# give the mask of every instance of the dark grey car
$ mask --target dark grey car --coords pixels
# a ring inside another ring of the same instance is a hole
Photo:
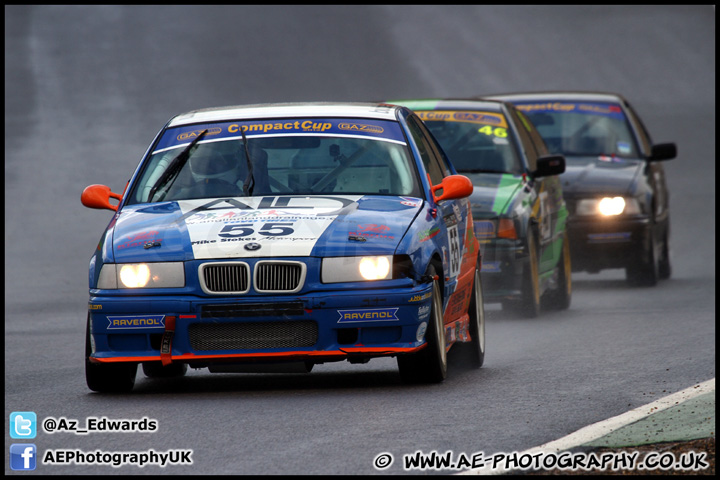
[[[508,101],[524,112],[535,125],[551,152],[563,154],[566,159],[566,170],[561,176],[563,192],[569,212],[568,226],[573,271],[597,272],[603,269],[625,268],[629,283],[650,286],[671,275],[669,194],[662,162],[676,157],[675,143],[653,144],[650,135],[630,103],[619,94],[588,92],[538,92],[496,95],[483,97]]]

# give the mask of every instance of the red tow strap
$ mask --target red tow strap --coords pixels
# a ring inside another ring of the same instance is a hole
[[[174,316],[167,316],[165,320],[165,330],[162,339],[160,354],[162,365],[166,366],[172,363],[172,342],[174,334],[176,317]]]

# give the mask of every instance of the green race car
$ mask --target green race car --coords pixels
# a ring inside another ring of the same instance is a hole
[[[558,175],[565,171],[565,158],[560,155],[551,155],[535,128],[523,113],[510,104],[498,101],[424,99],[388,102],[404,105],[414,110],[435,137],[458,172],[470,178],[474,186],[471,203],[475,232],[483,250],[481,276],[487,303],[502,303],[503,308],[531,317],[537,316],[543,304],[549,308],[567,309],[571,301],[571,264],[566,226],[567,212]]]

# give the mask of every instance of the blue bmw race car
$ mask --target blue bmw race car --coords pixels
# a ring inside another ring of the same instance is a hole
[[[440,382],[446,377],[448,349],[458,343],[474,367],[483,365],[485,348],[483,299],[479,275],[481,263],[468,197],[474,191],[469,179],[457,173],[418,117],[407,108],[381,104],[313,104],[260,105],[199,110],[175,117],[159,132],[121,196],[102,184],[86,187],[81,200],[86,207],[108,209],[115,212],[89,264],[90,295],[86,337],[86,381],[95,392],[132,390],[139,364],[147,377],[177,376],[192,368],[207,368],[212,372],[307,372],[317,363],[344,360],[357,364],[382,355],[396,357],[402,379],[409,382]]]

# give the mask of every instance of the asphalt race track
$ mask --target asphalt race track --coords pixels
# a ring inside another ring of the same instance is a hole
[[[402,455],[417,452],[521,452],[715,377],[715,9],[711,6],[291,6],[5,6],[5,474],[403,474]],[[88,261],[112,213],[81,206],[80,193],[88,184],[103,183],[120,193],[156,133],[172,115],[198,108],[236,104],[294,101],[360,101],[393,98],[450,97],[546,89],[604,90],[622,92],[637,108],[656,142],[676,141],[680,156],[665,164],[671,195],[673,276],[652,288],[628,287],[622,269],[575,275],[571,309],[529,320],[512,316],[489,304],[485,367],[471,372],[451,363],[448,379],[439,386],[403,386],[394,360],[374,360],[364,365],[340,363],[317,366],[310,375],[211,374],[201,369],[181,379],[151,382],[140,374],[131,395],[96,395],[86,388],[83,367]],[[147,466],[95,464],[38,465],[34,472],[14,472],[9,467],[10,412],[36,412],[40,433],[33,441],[41,456],[64,449],[98,453],[192,450],[192,465]],[[89,418],[157,421],[155,432],[44,433],[39,425],[49,417],[86,424]],[[372,464],[379,453],[390,453],[396,461],[383,471]]]

